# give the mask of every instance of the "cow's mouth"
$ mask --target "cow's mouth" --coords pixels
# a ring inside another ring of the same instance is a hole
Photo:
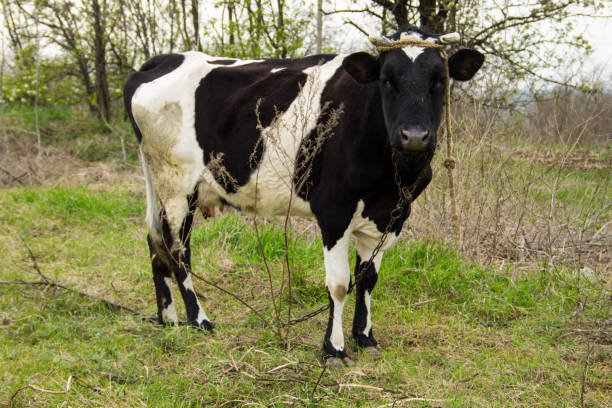
[[[430,149],[420,151],[410,150],[406,150],[395,148],[393,148],[393,158],[400,164],[408,165],[412,167],[416,167],[420,168],[421,165],[425,165],[433,159],[435,152],[435,145]]]

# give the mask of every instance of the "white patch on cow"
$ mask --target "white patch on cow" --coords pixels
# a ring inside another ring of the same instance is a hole
[[[369,291],[365,289],[364,294],[364,302],[366,307],[367,313],[366,321],[366,325],[363,331],[364,336],[369,336],[372,327],[371,312],[371,295]]]
[[[324,247],[324,260],[326,272],[326,284],[329,290],[333,303],[334,309],[333,314],[332,329],[330,337],[330,344],[337,350],[344,350],[344,340],[342,328],[342,319],[343,309],[347,296],[347,292],[350,280],[350,269],[348,257],[348,250],[351,231],[347,229],[342,237],[335,244],[332,248],[328,249]]]
[[[365,205],[362,199],[358,203],[356,212],[351,221],[352,231],[355,238],[355,246],[363,261],[367,260],[371,257],[372,252],[381,240],[383,233],[379,231],[374,221],[363,215]],[[393,246],[399,235],[391,233],[386,236],[378,254],[374,259],[377,272],[379,268],[382,254],[381,253]]]
[[[198,315],[196,320],[197,320],[198,325],[201,325],[204,320],[209,321],[209,320],[206,314],[200,304],[196,294],[195,298],[198,309]],[[195,291],[193,285],[192,280],[189,274],[188,274],[182,283],[185,289],[191,291],[195,296]]]
[[[178,317],[176,311],[174,302],[172,297],[171,290],[172,280],[168,277],[164,277],[164,281],[169,290],[170,296],[169,302],[168,306],[163,309],[161,313],[163,322],[167,323],[171,322],[172,323],[178,323]],[[161,299],[165,303],[166,299]]]
[[[264,62],[264,60],[257,60],[225,59],[217,59],[215,60],[207,61],[207,64],[208,63],[215,66],[215,68],[218,67],[236,67],[248,64]],[[223,63],[215,63],[212,61],[223,61]],[[229,62],[232,61],[229,65],[225,62]]]
[[[301,141],[314,129],[321,111],[321,95],[327,82],[341,65],[343,57],[339,56],[326,63],[308,68],[303,71],[307,76],[306,81],[295,98],[286,111],[276,117],[272,123],[262,131],[262,137],[265,144],[265,149],[257,170],[251,174],[249,181],[235,193],[227,194],[219,186],[218,193],[229,202],[240,207],[243,212],[255,212],[260,215],[268,216],[285,215],[290,204],[292,215],[312,216],[310,205],[295,194],[292,181],[295,168],[295,161]],[[205,175],[205,180],[209,181],[213,175]]]
[[[405,54],[413,61],[415,61],[419,55],[420,55],[425,51],[425,47],[414,46],[410,45],[402,48]],[[418,40],[422,40],[430,42],[435,43],[435,38],[423,38],[421,34],[414,32],[407,33],[403,32],[400,36],[400,39],[410,38]]]
[[[204,166],[203,161],[203,153],[197,142],[195,134],[195,91],[201,78],[210,72],[215,66],[206,63],[207,55],[195,52],[187,52],[182,64],[173,71],[153,81],[140,85],[132,98],[132,109],[134,118],[142,134],[141,148],[143,157],[149,168],[154,189],[165,208],[173,235],[176,237],[183,219],[187,212],[186,196],[194,190]]]
[[[275,68],[271,69],[270,73],[276,73],[282,71],[286,69],[286,67],[283,67],[279,68]]]

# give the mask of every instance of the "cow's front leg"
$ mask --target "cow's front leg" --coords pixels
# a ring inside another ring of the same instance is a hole
[[[346,300],[350,281],[350,270],[348,256],[348,250],[350,233],[347,230],[344,235],[330,248],[324,247],[324,257],[326,273],[326,282],[330,304],[330,310],[328,324],[323,345],[324,351],[333,359],[341,359],[346,365],[350,365],[350,361],[345,350],[342,323],[342,317],[344,305]],[[334,365],[338,365],[339,360],[330,360]]]
[[[356,244],[357,254],[355,268],[355,290],[356,302],[352,330],[352,335],[359,347],[363,347],[367,353],[377,356],[381,353],[378,348],[378,343],[374,337],[372,327],[371,296],[377,281],[384,249],[388,248],[397,237],[391,235],[386,238],[376,254],[372,256],[380,240],[369,237],[362,237],[356,236]]]

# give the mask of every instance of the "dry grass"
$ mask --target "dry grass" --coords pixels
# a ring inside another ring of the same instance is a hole
[[[576,124],[571,135],[559,135],[552,144],[533,144],[517,136],[517,127],[511,128],[499,117],[503,112],[485,109],[483,104],[475,104],[454,115],[457,166],[456,173],[459,209],[463,235],[461,253],[483,264],[512,264],[516,267],[534,267],[587,269],[603,280],[610,280],[612,239],[610,180],[611,157],[608,146],[589,143],[587,131],[593,118],[587,118]],[[408,237],[416,239],[425,237],[453,243],[448,195],[442,164],[442,154],[438,153],[434,162],[435,179],[422,198],[415,203],[413,214],[409,220]]]

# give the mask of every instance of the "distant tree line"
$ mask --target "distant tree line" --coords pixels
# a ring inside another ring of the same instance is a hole
[[[571,58],[580,58],[591,51],[585,38],[572,34],[573,17],[606,13],[604,0],[538,0],[527,4],[519,0],[507,0],[502,6],[487,0],[347,0],[344,9],[322,0],[306,2],[278,0],[1,0],[3,20],[11,57],[10,69],[4,71],[4,98],[11,104],[31,104],[37,91],[42,104],[81,104],[106,121],[116,113],[123,80],[145,60],[156,54],[192,50],[198,50],[222,56],[245,58],[264,57],[290,58],[312,53],[316,50],[334,50],[342,38],[327,36],[321,28],[321,15],[342,15],[346,22],[366,31],[354,17],[357,13],[377,22],[377,30],[389,32],[404,24],[418,25],[439,33],[461,31],[464,46],[475,47],[487,54],[491,73],[504,80],[506,87],[517,81],[532,83],[545,81],[592,90],[573,77],[566,81],[550,75],[551,66],[561,69],[571,63]],[[570,47],[575,53],[559,52],[560,46]],[[35,91],[36,77],[40,85]]]

